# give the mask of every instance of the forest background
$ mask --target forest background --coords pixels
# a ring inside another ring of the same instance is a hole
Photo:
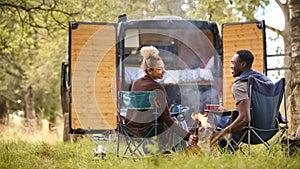
[[[264,8],[272,2],[278,4],[284,15],[284,29],[280,30],[269,25],[266,27],[271,31],[275,32],[276,36],[272,41],[282,38],[284,42],[284,47],[275,49],[273,54],[288,54],[283,60],[283,67],[287,68],[284,75],[287,79],[286,90],[288,98],[287,101],[290,125],[290,130],[295,132],[300,122],[300,105],[299,101],[300,87],[300,1],[296,0],[215,0],[208,1],[200,0],[106,0],[12,0],[8,1],[0,1],[0,113],[0,124],[1,128],[8,128],[10,123],[9,119],[10,115],[16,115],[24,117],[22,125],[24,130],[31,132],[42,129],[44,118],[49,122],[49,130],[55,130],[58,122],[64,115],[61,107],[60,88],[61,80],[60,78],[62,62],[66,62],[68,58],[68,25],[69,21],[99,22],[111,22],[116,23],[117,19],[120,14],[126,13],[129,19],[148,19],[160,15],[174,15],[179,16],[185,19],[215,21],[220,27],[223,23],[234,22],[240,22],[256,20],[255,15],[258,9],[264,11]],[[69,138],[64,138],[66,142]]]

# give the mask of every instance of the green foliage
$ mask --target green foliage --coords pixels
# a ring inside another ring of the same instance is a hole
[[[68,3],[59,1],[9,1],[8,3],[0,2],[1,17],[0,21],[0,32],[2,35],[0,38],[0,60],[2,66],[0,68],[0,82],[1,80],[0,94],[9,100],[10,107],[13,111],[17,109],[22,109],[22,105],[16,106],[15,102],[19,99],[26,104],[25,95],[26,91],[29,87],[33,88],[35,100],[35,106],[46,110],[46,116],[52,114],[60,109],[59,95],[60,75],[60,70],[61,62],[67,58],[67,31],[68,21],[78,15],[82,14],[83,10],[82,6],[86,6],[89,1],[80,1],[80,3],[75,3],[78,1],[69,1]]]
[[[265,7],[269,2],[270,1],[250,0],[219,0],[203,1],[199,1],[189,0],[185,6],[186,10],[186,17],[192,19],[197,19],[211,21],[215,21],[219,23],[220,25],[224,23],[233,22],[238,22],[245,21],[254,20],[254,13],[258,8],[259,7]]]

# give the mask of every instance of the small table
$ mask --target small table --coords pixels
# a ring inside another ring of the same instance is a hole
[[[208,120],[212,121],[213,122],[213,126],[215,130],[217,126],[218,125],[220,120],[222,116],[231,116],[238,115],[238,111],[236,110],[221,111],[209,110],[204,110],[204,112],[208,114],[207,117],[208,115]]]
[[[233,115],[238,113],[238,111],[236,110],[220,111],[210,110],[206,110],[205,108],[204,112],[209,113],[215,114],[221,116],[228,116]]]

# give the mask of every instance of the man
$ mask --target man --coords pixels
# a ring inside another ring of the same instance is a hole
[[[254,59],[253,55],[250,51],[246,50],[238,50],[232,58],[230,67],[232,71],[232,77],[239,77],[234,82],[232,89],[232,93],[235,100],[236,108],[239,114],[237,118],[230,124],[220,131],[215,131],[211,139],[211,145],[215,144],[217,140],[219,140],[224,134],[238,131],[244,126],[251,120],[250,113],[250,102],[247,89],[247,85],[248,77],[251,75],[256,78],[262,81],[273,83],[270,79],[261,73],[252,70],[252,66]],[[221,111],[227,111],[222,107],[218,109]]]

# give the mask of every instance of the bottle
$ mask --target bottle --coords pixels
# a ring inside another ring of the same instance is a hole
[[[189,155],[192,154],[203,154],[203,153],[198,145],[199,143],[198,141],[198,144],[196,146],[190,145],[186,148],[185,153]],[[195,134],[198,138],[199,140],[198,129],[197,127],[195,130]]]
[[[198,145],[203,153],[205,154],[209,154],[210,152],[210,139],[212,135],[213,131],[213,128],[209,127],[200,127],[198,133],[199,131],[199,138]]]

